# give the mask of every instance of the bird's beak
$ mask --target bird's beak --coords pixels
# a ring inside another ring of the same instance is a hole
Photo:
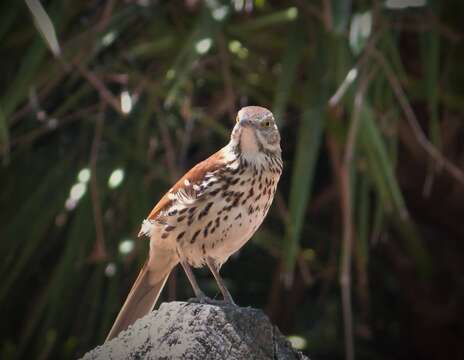
[[[246,127],[251,126],[251,121],[247,119],[242,119],[239,121],[239,125],[243,127]]]

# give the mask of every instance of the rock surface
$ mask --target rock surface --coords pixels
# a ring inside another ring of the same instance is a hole
[[[110,359],[189,359],[193,360],[216,359],[309,359],[293,349],[288,341],[260,310],[249,308],[242,308],[225,305],[215,305],[180,302],[162,303],[159,310],[152,312],[143,318],[139,320],[116,338],[96,348],[84,355],[83,360]]]

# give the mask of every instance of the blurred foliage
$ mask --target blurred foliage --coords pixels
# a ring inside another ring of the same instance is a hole
[[[464,358],[461,341],[464,337],[464,272],[463,181],[464,57],[462,16],[464,4],[457,0],[330,0],[304,1],[236,0],[231,2],[212,0],[43,1],[43,10],[37,1],[1,1],[0,174],[1,223],[0,302],[4,317],[0,325],[0,358],[5,359],[30,358],[74,358],[102,342],[147,252],[147,240],[135,240],[141,222],[157,200],[183,172],[225,144],[237,110],[248,103],[266,106],[274,110],[281,129],[285,170],[272,211],[252,242],[222,268],[238,304],[263,308],[294,344],[315,358],[338,359],[348,356],[351,330],[357,359],[409,359]],[[193,295],[181,272],[171,276],[163,299],[185,299]],[[218,293],[207,270],[198,270],[202,286],[211,296]],[[353,303],[342,304],[342,293]]]

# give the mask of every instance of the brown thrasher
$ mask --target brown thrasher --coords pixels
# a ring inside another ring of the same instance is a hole
[[[146,235],[150,237],[150,253],[108,335],[107,340],[112,339],[129,326],[152,310],[173,267],[180,262],[200,303],[209,301],[200,289],[190,266],[200,267],[206,264],[211,271],[226,302],[234,304],[231,296],[219,274],[219,270],[229,257],[243,246],[253,235],[264,219],[273,200],[274,195],[282,170],[280,135],[272,113],[264,107],[248,106],[238,112],[236,124],[231,135],[230,142],[222,149],[194,167],[175,184],[162,198],[143,222],[139,235]]]

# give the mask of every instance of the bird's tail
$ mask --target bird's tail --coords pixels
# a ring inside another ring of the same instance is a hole
[[[172,269],[177,263],[170,253],[168,254],[162,250],[156,252],[155,256],[150,256],[150,260],[145,263],[138,276],[107,337],[106,342],[117,336],[120,332],[126,329],[137,320],[150,312],[154,307],[167,280]]]

